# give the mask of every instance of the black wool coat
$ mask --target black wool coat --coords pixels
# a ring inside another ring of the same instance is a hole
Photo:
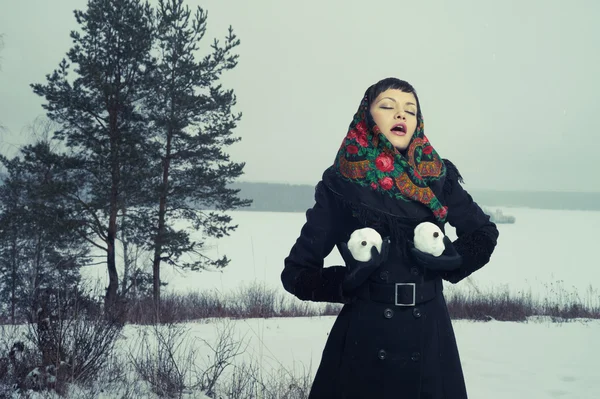
[[[426,221],[436,223],[444,232],[444,226],[436,222],[431,212],[415,202],[405,202],[401,212],[388,213],[385,203],[377,210],[357,201],[349,202],[343,186],[324,179],[316,186],[314,206],[306,212],[306,221],[297,240],[285,261],[281,277],[284,288],[302,300],[339,303],[344,305],[333,326],[326,343],[309,398],[336,399],[460,399],[468,398],[454,333],[442,289],[442,279],[455,284],[488,263],[500,235],[496,226],[460,184],[460,175],[452,163],[444,159],[447,171],[442,191],[435,194],[448,209],[447,221],[456,228],[457,238],[453,245],[463,258],[463,265],[453,272],[437,272],[422,269],[413,262],[407,244],[417,224]],[[347,242],[352,231],[364,227],[373,227],[384,237],[389,236],[392,242],[387,261],[372,274],[367,282],[352,293],[343,292],[341,284],[347,269],[343,266],[323,267],[324,260],[339,242]],[[415,283],[416,300],[413,306],[412,286],[395,283]],[[426,286],[428,294],[420,298],[421,288]]]

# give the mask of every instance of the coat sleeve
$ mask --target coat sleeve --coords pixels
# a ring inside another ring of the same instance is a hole
[[[342,210],[335,199],[333,194],[321,181],[315,188],[315,205],[306,212],[306,221],[301,230],[300,234],[284,262],[284,268],[281,274],[281,280],[285,289],[300,299],[318,302],[349,303],[350,299],[342,294],[342,283],[346,270],[344,266],[323,267],[324,260],[331,252],[336,244],[342,240],[344,216]]]
[[[463,263],[459,269],[442,273],[442,278],[454,284],[459,282],[488,263],[497,243],[499,232],[496,226],[461,185],[462,178],[456,167],[449,160],[444,159],[447,169],[447,175],[444,187],[446,202],[448,207],[447,222],[456,229],[457,237],[453,244],[456,250],[463,258]]]

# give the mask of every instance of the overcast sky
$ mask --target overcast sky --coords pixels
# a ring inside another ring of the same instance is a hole
[[[214,37],[223,38],[230,24],[241,41],[239,65],[222,78],[225,86],[235,90],[243,117],[235,133],[243,140],[229,149],[234,160],[247,162],[242,181],[282,182],[315,184],[332,161],[366,87],[380,79],[393,76],[412,82],[419,95],[425,120],[425,133],[441,155],[457,164],[470,189],[600,191],[597,163],[600,153],[600,23],[600,3],[596,0],[502,0],[407,1],[397,0],[360,1],[286,0],[188,0],[190,6],[202,5],[209,13],[206,47]],[[54,70],[71,46],[69,31],[78,28],[72,10],[86,8],[85,0],[31,0],[6,2],[0,14],[0,33],[4,33],[4,48],[0,52],[0,122],[6,129],[0,137],[4,154],[29,140],[25,127],[43,113],[41,98],[33,94],[29,83],[45,83],[45,75]]]

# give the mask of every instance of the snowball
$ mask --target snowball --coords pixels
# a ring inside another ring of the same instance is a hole
[[[443,253],[445,246],[443,241],[444,235],[440,228],[432,222],[423,222],[416,226],[414,230],[414,243],[415,247],[422,252],[428,253],[434,256],[439,256]]]
[[[348,248],[355,260],[362,262],[368,262],[371,258],[371,249],[373,245],[381,252],[382,239],[379,233],[375,230],[371,228],[363,228],[354,231],[351,235],[348,244]]]

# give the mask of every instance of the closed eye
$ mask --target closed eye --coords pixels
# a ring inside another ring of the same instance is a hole
[[[395,108],[393,107],[380,106],[381,109],[391,110]],[[407,113],[411,115],[415,116],[416,113],[411,111],[404,111]]]

